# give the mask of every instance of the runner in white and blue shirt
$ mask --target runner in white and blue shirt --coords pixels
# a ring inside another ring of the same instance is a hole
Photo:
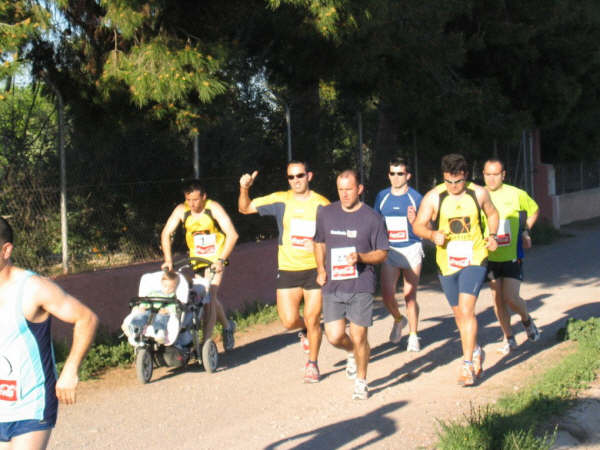
[[[417,333],[419,309],[416,299],[416,293],[421,271],[423,254],[421,239],[413,233],[412,225],[423,196],[408,185],[411,175],[407,161],[402,158],[395,158],[389,162],[389,173],[390,187],[379,192],[374,203],[374,209],[383,216],[385,220],[390,248],[387,258],[381,269],[381,284],[383,301],[387,309],[394,318],[394,322],[390,335],[390,342],[397,344],[401,341],[403,327],[407,324],[406,318],[400,313],[395,296],[399,278],[402,273],[404,283],[403,292],[406,304],[408,321],[410,332],[407,347],[408,351],[420,351],[419,339]]]

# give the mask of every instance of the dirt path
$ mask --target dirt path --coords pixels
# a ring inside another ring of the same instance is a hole
[[[111,370],[103,379],[82,384],[76,406],[61,407],[58,423],[50,443],[51,449],[217,449],[242,449],[429,448],[436,442],[437,419],[459,419],[474,406],[493,402],[501,393],[520,389],[526,382],[562,357],[569,349],[570,343],[556,343],[556,332],[569,317],[584,318],[600,314],[600,234],[597,224],[566,229],[573,235],[552,246],[533,249],[527,257],[522,293],[537,324],[542,330],[542,339],[536,343],[529,343],[513,315],[519,350],[503,358],[496,351],[501,334],[492,310],[489,289],[483,289],[478,303],[479,337],[487,356],[483,382],[472,389],[459,388],[455,383],[460,360],[460,343],[450,308],[442,297],[436,279],[420,288],[422,352],[416,354],[404,352],[405,340],[400,347],[390,345],[387,340],[391,322],[381,304],[377,304],[374,324],[369,333],[372,353],[368,377],[371,396],[366,402],[351,401],[352,383],[344,375],[344,353],[323,341],[319,365],[324,379],[316,385],[302,384],[303,356],[295,333],[286,333],[279,324],[258,327],[237,335],[238,347],[228,355],[221,354],[219,371],[210,375],[195,366],[183,372],[157,371],[149,385],[139,385],[132,370]]]

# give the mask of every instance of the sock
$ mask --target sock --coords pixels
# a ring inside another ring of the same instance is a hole
[[[307,364],[315,364],[313,365],[317,366],[317,361],[308,360]]]
[[[415,332],[410,332],[410,335],[413,336],[417,336],[417,333]]]
[[[531,324],[531,319],[529,316],[528,319],[526,321],[522,321],[522,322],[525,327],[529,327]]]
[[[471,366],[473,365],[473,362],[471,361],[464,360],[463,363],[464,361],[464,365]]]
[[[474,349],[473,354],[473,356],[476,356],[480,354],[481,353],[481,349],[479,345],[476,345],[478,346]]]

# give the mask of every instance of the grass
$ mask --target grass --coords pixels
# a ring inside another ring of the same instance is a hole
[[[528,450],[549,449],[554,441],[556,430],[552,433],[544,432],[544,427],[548,420],[567,411],[574,403],[577,393],[588,386],[588,383],[594,380],[600,367],[600,318],[591,318],[586,321],[569,320],[566,327],[559,332],[559,339],[577,341],[576,351],[568,355],[556,366],[546,372],[529,386],[517,393],[509,394],[500,398],[495,405],[472,411],[463,421],[440,422],[438,449],[515,449]]]

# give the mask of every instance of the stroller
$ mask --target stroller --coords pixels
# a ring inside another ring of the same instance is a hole
[[[164,366],[178,368],[185,367],[193,355],[209,374],[216,370],[218,362],[218,354],[216,345],[212,339],[207,339],[201,346],[198,334],[202,329],[203,306],[209,301],[209,288],[214,272],[204,279],[194,278],[191,286],[181,272],[189,264],[178,269],[177,274],[179,281],[173,298],[157,297],[152,294],[160,289],[163,271],[143,274],[140,280],[138,295],[129,301],[131,312],[123,321],[122,328],[130,343],[135,349],[135,362],[137,377],[144,384],[150,381],[154,367]],[[164,308],[171,310],[169,317],[158,313]],[[200,263],[210,264],[210,261],[200,259]],[[193,258],[193,263],[198,263],[199,258]]]

